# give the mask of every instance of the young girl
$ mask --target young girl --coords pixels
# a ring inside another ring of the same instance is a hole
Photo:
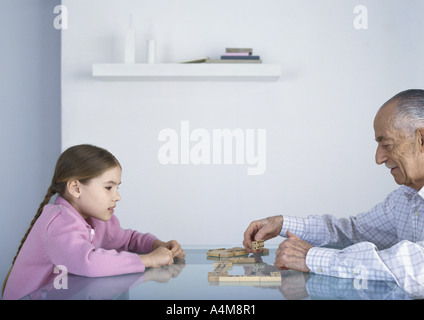
[[[185,258],[185,253],[176,240],[164,242],[149,234],[121,228],[117,217],[113,214],[117,203],[121,199],[117,189],[121,181],[121,165],[111,153],[101,148],[89,145],[76,145],[64,151],[57,162],[52,182],[28,230],[22,240],[9,272],[3,285],[3,299],[18,299],[32,292],[53,280],[58,274],[53,272],[56,265],[64,265],[69,273],[91,277],[97,277],[139,272],[143,272],[146,267],[156,267],[173,264],[173,258]],[[58,194],[54,204],[48,204],[54,194]]]

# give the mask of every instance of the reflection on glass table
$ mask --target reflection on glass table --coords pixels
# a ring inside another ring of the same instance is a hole
[[[182,261],[176,261],[174,265],[158,268],[148,268],[146,272],[108,277],[91,278],[67,274],[67,288],[57,288],[54,283],[50,283],[22,299],[29,300],[64,300],[115,299],[138,300],[289,300],[312,299],[347,299],[351,300],[364,299],[392,300],[411,299],[404,291],[393,282],[377,281],[368,281],[364,279],[344,279],[304,273],[290,270],[279,271],[273,265],[276,248],[270,249],[268,255],[254,254],[248,256],[256,258],[254,263],[233,264],[228,271],[229,276],[248,275],[265,276],[277,271],[281,273],[281,282],[260,282],[256,281],[240,282],[214,282],[208,280],[208,273],[214,271],[214,263],[222,259],[207,257],[208,249],[190,248],[186,250],[186,259]]]

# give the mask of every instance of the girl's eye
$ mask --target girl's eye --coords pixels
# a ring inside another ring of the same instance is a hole
[[[106,189],[110,191],[112,188],[113,187],[105,187]]]

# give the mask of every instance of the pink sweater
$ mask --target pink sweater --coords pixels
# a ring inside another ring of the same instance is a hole
[[[78,212],[62,197],[58,196],[54,204],[47,204],[36,222],[22,247],[11,272],[4,292],[3,299],[18,299],[36,290],[49,282],[53,281],[61,273],[52,273],[56,265],[64,265],[69,273],[91,277],[97,277],[140,272],[144,271],[145,267],[137,254],[128,252],[147,253],[152,252],[152,244],[156,237],[148,233],[144,234],[128,229],[122,229],[115,215],[107,222],[91,218],[84,220]]]

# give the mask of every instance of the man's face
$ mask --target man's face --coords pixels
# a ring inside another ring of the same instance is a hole
[[[379,165],[385,163],[386,167],[389,168],[397,184],[402,184],[413,188],[419,191],[424,185],[424,161],[422,141],[420,130],[418,130],[412,135],[408,132],[395,127],[393,121],[394,102],[390,103],[380,109],[375,118],[374,122],[375,138],[378,144],[376,155],[376,161]]]

